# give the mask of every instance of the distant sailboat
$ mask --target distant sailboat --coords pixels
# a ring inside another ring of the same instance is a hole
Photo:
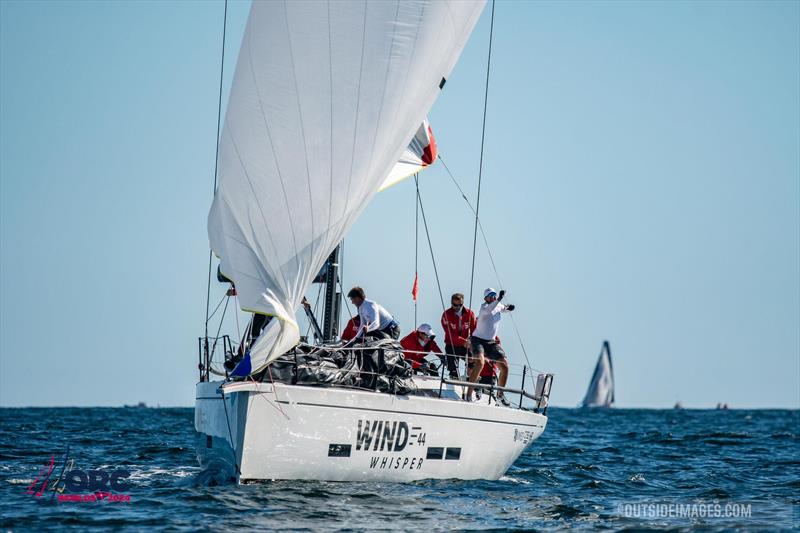
[[[614,380],[610,349],[608,341],[604,341],[592,378],[585,396],[581,404],[582,407],[611,407],[615,400],[614,395]]]

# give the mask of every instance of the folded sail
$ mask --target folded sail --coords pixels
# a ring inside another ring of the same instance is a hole
[[[610,407],[614,402],[614,385],[613,370],[609,343],[605,340],[589,386],[581,405],[584,407]]]
[[[392,171],[417,132],[459,56],[483,8],[484,1],[441,0],[412,2],[399,0],[351,1],[296,0],[253,2],[242,43],[220,141],[219,186],[208,219],[210,246],[220,259],[221,272],[235,283],[243,310],[274,316],[236,373],[256,372],[299,341],[295,312],[305,291],[327,258]]]

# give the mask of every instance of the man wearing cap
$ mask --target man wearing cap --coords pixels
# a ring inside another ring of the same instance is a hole
[[[429,353],[434,353],[439,355],[440,359],[442,358],[442,351],[434,340],[431,327],[428,323],[423,323],[414,331],[405,336],[400,342],[406,360],[410,362],[414,371],[436,375],[437,371],[433,365],[426,365],[425,356]]]
[[[477,325],[470,338],[472,354],[473,367],[470,372],[469,381],[474,383],[478,381],[486,359],[495,362],[500,371],[498,386],[505,387],[508,375],[508,362],[503,349],[496,340],[502,313],[513,311],[515,306],[501,304],[506,292],[502,290],[498,293],[492,288],[487,288],[484,292],[484,302],[481,306],[477,320]],[[505,405],[511,405],[501,391],[497,398]],[[470,388],[467,393],[467,400],[471,402],[474,389]]]
[[[381,305],[371,300],[367,300],[365,296],[365,291],[360,287],[356,286],[349,291],[348,296],[353,304],[358,310],[358,314],[360,321],[360,329],[354,340],[360,338],[387,339],[391,338],[397,340],[400,333],[399,326],[391,314]]]

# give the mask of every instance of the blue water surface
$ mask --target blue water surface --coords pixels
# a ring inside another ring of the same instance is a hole
[[[227,483],[219,472],[201,471],[196,461],[192,409],[109,408],[26,408],[0,410],[0,504],[3,530],[33,531],[74,529],[84,531],[126,530],[211,531],[276,530],[488,530],[637,529],[727,531],[732,529],[774,531],[800,528],[800,410],[608,410],[550,409],[548,429],[499,481],[426,481],[407,484],[278,481],[243,486]],[[58,462],[68,445],[74,469],[130,470],[129,502],[57,502],[48,492],[40,496],[25,493],[52,456]]]

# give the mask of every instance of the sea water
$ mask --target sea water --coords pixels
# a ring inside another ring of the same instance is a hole
[[[547,430],[499,481],[436,480],[403,484],[281,481],[241,486],[225,482],[217,472],[201,471],[196,460],[192,409],[108,408],[0,408],[0,505],[3,531],[77,530],[88,531],[160,529],[174,531],[315,530],[477,530],[640,529],[727,531],[733,529],[776,531],[800,528],[800,410],[716,410],[550,409]],[[52,462],[52,480],[65,468],[104,489],[85,491],[71,499],[40,489]]]

